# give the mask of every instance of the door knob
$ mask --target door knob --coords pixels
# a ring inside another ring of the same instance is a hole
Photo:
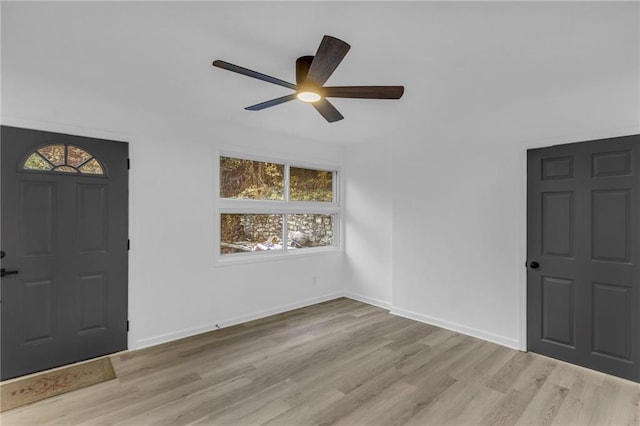
[[[539,263],[535,261],[531,261],[533,262],[530,262],[530,267],[533,269],[538,269],[540,265],[539,264]]]
[[[4,268],[1,268],[0,271],[0,277],[4,277],[8,275],[14,275],[19,273],[19,271],[17,270],[12,270],[8,271]]]

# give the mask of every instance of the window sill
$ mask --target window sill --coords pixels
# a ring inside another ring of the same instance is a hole
[[[261,262],[269,262],[294,259],[303,257],[338,254],[342,254],[344,250],[340,247],[316,247],[318,248],[296,249],[289,249],[285,251],[276,250],[270,251],[255,252],[221,255],[216,256],[215,266],[220,267]]]

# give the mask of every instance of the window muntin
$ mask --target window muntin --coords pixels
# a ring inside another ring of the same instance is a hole
[[[284,164],[274,163],[220,156],[220,197],[225,198],[253,199],[258,200],[284,200]]]
[[[41,147],[29,155],[23,164],[22,170],[68,173],[76,173],[94,175],[105,175],[104,170],[100,162],[84,149],[70,144],[54,144]]]
[[[217,228],[220,246],[217,257],[220,260],[265,258],[265,252],[277,255],[339,248],[340,208],[338,193],[338,170],[325,167],[310,167],[277,160],[244,158],[240,156],[219,154],[219,184],[217,200],[218,211]]]

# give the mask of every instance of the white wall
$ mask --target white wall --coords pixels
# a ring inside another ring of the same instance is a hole
[[[347,162],[345,166],[346,177],[345,182],[346,201],[345,210],[346,217],[345,236],[345,287],[348,295],[359,300],[385,307],[390,306],[391,299],[392,207],[392,179],[391,146],[388,140],[380,140],[349,145],[346,151]]]
[[[2,124],[126,141],[130,142],[130,213],[129,348],[134,349],[266,315],[342,295],[343,252],[296,256],[270,262],[214,266],[214,253],[219,249],[214,238],[215,196],[214,177],[217,147],[222,146],[241,152],[341,167],[344,147],[291,134],[290,129],[259,131],[260,119],[286,116],[286,112],[247,113],[236,103],[243,99],[270,99],[264,89],[277,93],[277,86],[237,77],[237,86],[223,85],[226,73],[210,66],[215,54],[233,54],[233,35],[219,24],[237,25],[224,17],[247,11],[246,5],[198,4],[125,2],[121,4],[76,2],[24,3],[2,2]],[[309,107],[308,116],[323,125],[321,118]],[[231,124],[228,116],[239,118],[248,125]],[[256,9],[251,19],[263,19]],[[213,31],[222,31],[222,38]]]
[[[329,144],[319,144],[271,133],[267,134],[195,118],[183,117],[158,110],[151,112],[128,110],[126,106],[105,105],[95,100],[54,92],[43,94],[22,91],[20,96],[3,95],[3,124],[129,141],[132,166],[130,174],[130,233],[131,239],[129,313],[131,326],[129,348],[134,349],[213,329],[217,323],[222,327],[342,295],[342,252],[318,255],[306,255],[274,261],[218,267],[214,266],[214,253],[218,248],[214,238],[214,166],[217,145],[233,146],[239,151],[338,165],[342,163],[342,148]]]
[[[404,128],[376,140],[351,146],[347,149],[347,227],[346,266],[347,290],[360,299],[390,306],[393,313],[428,322],[519,349],[526,349],[526,286],[524,265],[526,253],[526,149],[628,134],[640,133],[640,3],[482,3],[427,4],[417,4],[398,29],[420,66],[404,68],[407,80],[413,82],[400,102],[413,107],[403,110]]]
[[[67,3],[62,7],[2,2],[2,123],[130,141],[131,145],[131,255],[130,284],[131,348],[141,347],[226,324],[346,293],[382,305],[390,305],[392,312],[462,331],[510,346],[524,348],[524,260],[526,244],[526,148],[640,132],[640,3],[628,2],[457,2],[295,3],[296,16],[314,15],[313,31],[302,25],[278,28],[278,43],[259,39],[253,32],[282,11],[269,5],[210,3],[195,17],[177,3],[151,10],[154,3],[130,5],[126,12],[100,2],[97,13],[89,3]],[[216,144],[345,166],[347,211],[344,253],[223,267],[213,266],[213,166]],[[230,86],[231,76],[212,77],[209,61],[217,51],[265,63],[277,52],[290,52],[285,39],[307,46],[326,25],[328,32],[357,42],[335,77],[339,84],[406,84],[406,94],[399,102],[335,101],[348,118],[333,126],[311,120],[306,114],[291,128],[284,124],[300,105],[291,105],[280,114],[249,116],[228,106],[254,98],[262,83],[250,80]],[[363,141],[346,148],[309,139],[306,125],[321,139]],[[243,11],[243,21],[225,19]],[[232,117],[239,126],[212,117]],[[225,25],[210,25],[209,14]],[[166,26],[167,13],[178,15]],[[380,68],[369,60],[380,57]],[[387,120],[367,121],[388,114]]]
[[[425,114],[412,117],[415,123],[393,138],[392,312],[440,325],[513,347],[525,348],[524,266],[526,251],[526,148],[630,134],[640,132],[640,85],[639,4],[565,3],[555,7],[549,3],[495,3],[482,9],[482,20],[461,16],[460,24],[472,37],[463,42],[468,55],[460,58],[455,68],[434,61],[435,73],[454,73],[459,79],[459,85],[432,89],[450,92],[449,102],[442,102],[435,108],[425,98]],[[501,46],[505,49],[487,50],[487,46]],[[506,37],[518,42],[507,44]],[[440,100],[448,98],[434,94]]]

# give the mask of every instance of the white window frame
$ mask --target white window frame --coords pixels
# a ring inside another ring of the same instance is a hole
[[[342,237],[343,229],[342,194],[342,167],[331,165],[297,160],[289,158],[258,155],[224,149],[220,149],[215,152],[214,181],[215,198],[214,237],[215,244],[214,259],[217,266],[265,261],[302,256],[336,253],[343,251]],[[253,252],[224,254],[220,254],[221,232],[221,214],[283,214],[283,236],[286,243],[287,225],[287,215],[298,214],[322,214],[333,215],[333,245],[291,250],[285,242],[282,250],[272,250]],[[262,200],[222,198],[220,194],[220,157],[228,157],[254,161],[284,164],[284,200]],[[333,202],[289,201],[289,173],[290,167],[294,167],[333,172]]]

